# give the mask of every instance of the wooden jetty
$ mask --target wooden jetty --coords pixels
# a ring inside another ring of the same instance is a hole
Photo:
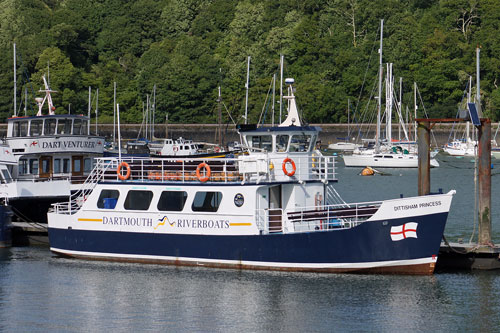
[[[45,224],[34,222],[12,222],[12,245],[16,246],[44,245],[49,243],[48,236],[48,228],[47,224]]]

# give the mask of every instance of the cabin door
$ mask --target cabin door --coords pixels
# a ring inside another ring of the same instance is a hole
[[[269,232],[282,232],[282,199],[281,195],[282,189],[281,185],[276,185],[278,186],[273,186],[269,187]]]
[[[72,176],[83,176],[83,156],[79,155],[81,156],[72,156]]]
[[[47,178],[51,177],[53,171],[52,162],[52,157],[50,156],[41,156],[39,162],[40,168],[39,173],[39,177],[42,178]]]

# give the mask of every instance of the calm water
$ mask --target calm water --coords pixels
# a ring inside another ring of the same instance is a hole
[[[58,331],[83,332],[108,330],[113,331],[181,331],[251,332],[272,331],[295,332],[325,331],[500,331],[500,272],[442,273],[428,277],[349,275],[261,272],[98,262],[64,259],[53,256],[45,245],[22,248],[0,249],[0,331]],[[440,160],[443,167],[431,170],[431,189],[457,189],[445,234],[452,240],[460,238],[468,240],[473,230],[473,163],[463,159]],[[389,176],[362,177],[357,175],[360,169],[344,169],[340,166],[338,190],[347,201],[361,201],[415,195],[417,183],[417,170],[385,170]],[[497,190],[500,170],[500,162],[497,169],[493,169],[493,200],[494,241],[500,242]]]

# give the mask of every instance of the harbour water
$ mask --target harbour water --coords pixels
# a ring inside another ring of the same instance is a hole
[[[425,276],[348,275],[247,271],[100,262],[65,259],[52,255],[46,245],[0,249],[0,332],[27,331],[83,332],[96,331],[187,331],[246,332],[279,331],[288,332],[337,331],[498,331],[500,326],[500,272],[446,272]],[[438,156],[442,167],[431,170],[431,191],[457,189],[445,233],[450,241],[462,240],[467,243],[474,229],[474,163],[467,159],[445,158]],[[361,177],[359,168],[345,169],[340,161],[338,191],[346,201],[356,202],[417,195],[417,170],[384,169],[386,176]],[[500,161],[492,171],[492,201],[493,241],[500,242],[500,225],[498,188],[500,184]]]

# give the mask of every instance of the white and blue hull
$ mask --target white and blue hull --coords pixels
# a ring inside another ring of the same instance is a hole
[[[201,235],[139,233],[115,231],[99,231],[49,228],[49,236],[52,251],[59,254],[76,257],[108,260],[216,267],[317,272],[354,272],[358,271],[429,274],[433,271],[446,221],[447,213],[441,213],[410,220],[419,222],[418,237],[396,242],[391,240],[390,227],[405,224],[410,219],[398,219],[370,222],[351,229],[343,230],[327,230],[322,232],[287,234],[213,236]]]

